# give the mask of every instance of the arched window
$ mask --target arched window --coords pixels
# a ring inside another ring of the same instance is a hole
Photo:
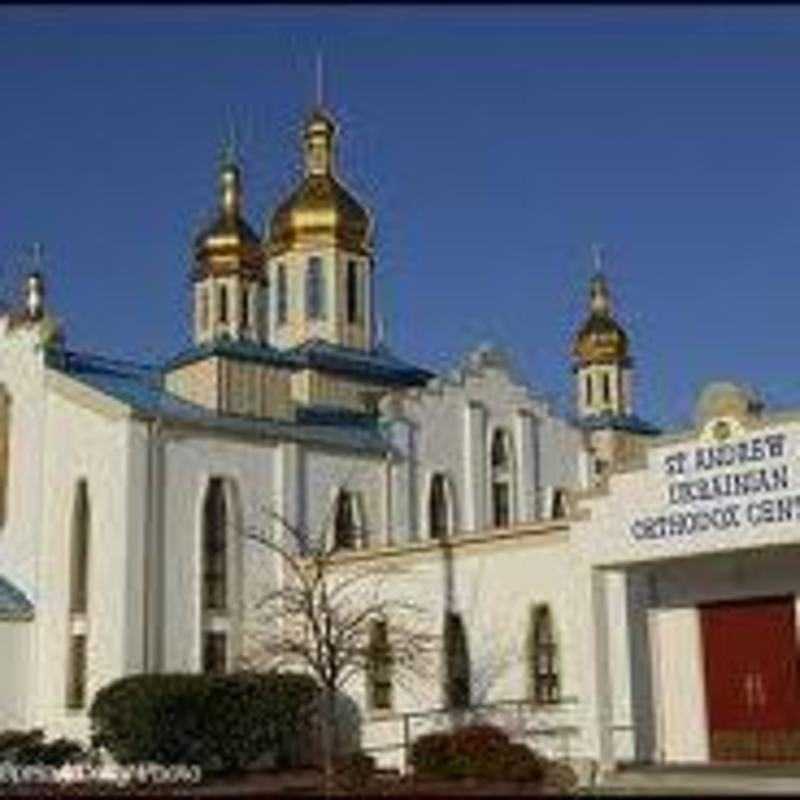
[[[306,315],[308,319],[321,319],[325,317],[325,291],[324,278],[321,259],[315,256],[309,259],[306,275]]]
[[[88,583],[89,561],[90,531],[90,512],[87,482],[84,478],[77,482],[73,511],[71,556],[70,610],[72,614],[85,614],[88,606]]]
[[[288,289],[285,265],[279,264],[277,270],[277,304],[276,315],[278,324],[283,324],[287,321],[288,311]]]
[[[554,632],[551,612],[547,605],[539,605],[534,608],[532,613],[531,650],[531,667],[534,698],[537,703],[555,703],[559,701],[560,691],[557,656],[557,645]]]
[[[356,547],[357,533],[354,498],[351,493],[341,489],[337,496],[334,519],[334,549],[352,549]]]
[[[608,373],[604,373],[602,382],[603,390],[603,399],[604,403],[611,403],[611,390],[610,377]]]
[[[383,620],[373,620],[370,625],[368,651],[368,703],[371,708],[377,710],[387,710],[392,708],[392,656],[389,642],[387,621]]]
[[[249,327],[250,319],[250,311],[249,307],[250,299],[250,293],[248,287],[241,287],[240,302],[240,316],[241,326],[244,330]]]
[[[444,636],[445,665],[444,676],[444,692],[446,708],[468,708],[471,703],[471,676],[470,661],[467,637],[461,616],[457,613],[449,612],[445,615]]]
[[[66,705],[68,709],[82,709],[86,703],[87,639],[86,630],[86,616],[88,609],[90,538],[91,516],[87,481],[81,478],[76,485],[72,516],[70,552],[69,611],[69,634],[67,650]]]
[[[219,322],[224,323],[228,323],[228,296],[227,287],[224,285],[219,285]]]
[[[508,435],[503,429],[499,429],[494,432],[492,440],[491,451],[491,468],[500,470],[508,468],[510,460],[508,442]]]
[[[509,527],[511,520],[511,510],[513,479],[513,458],[511,450],[511,436],[503,429],[496,429],[492,437],[490,456],[491,478],[492,520],[494,527],[498,528]]]
[[[203,517],[203,607],[206,611],[225,611],[227,604],[227,512],[224,485],[222,478],[212,478],[209,483],[204,504]]]
[[[358,320],[359,312],[358,272],[356,261],[350,260],[347,265],[347,319],[348,323],[354,323]]]
[[[449,507],[447,485],[445,476],[440,473],[432,475],[429,498],[429,529],[431,538],[438,539],[446,537],[450,532],[450,519],[451,511]]]

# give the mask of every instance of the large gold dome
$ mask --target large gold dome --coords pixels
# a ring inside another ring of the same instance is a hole
[[[622,326],[612,317],[609,293],[603,275],[596,275],[592,280],[590,288],[590,315],[576,335],[573,347],[573,356],[577,359],[579,367],[594,364],[627,362],[630,358],[628,337]]]
[[[266,236],[267,255],[277,255],[303,241],[336,245],[355,253],[370,255],[372,250],[371,233],[372,225],[369,213],[334,176],[334,145],[336,126],[328,114],[317,109],[305,125],[303,135],[306,171],[302,183],[273,213]]]

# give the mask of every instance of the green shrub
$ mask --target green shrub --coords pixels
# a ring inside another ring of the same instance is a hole
[[[197,764],[207,772],[224,772],[242,769],[267,752],[276,752],[279,759],[288,748],[287,741],[318,696],[317,685],[307,676],[272,672],[267,674],[245,673],[216,676],[197,674],[140,675],[123,678],[101,689],[96,695],[90,711],[93,745],[106,748],[120,764],[149,761],[164,764]]]
[[[452,732],[433,733],[421,737],[412,745],[411,760],[415,774],[421,777],[445,779],[474,778],[488,780],[506,780],[530,782],[541,782],[547,761],[523,744],[512,743],[503,731],[493,726],[481,724],[463,727]]]
[[[29,731],[11,730],[0,732],[0,762],[7,761],[16,765],[26,765],[39,764],[58,768],[68,763],[83,761],[88,758],[88,753],[82,744],[76,741],[65,738],[61,738],[46,742],[44,738],[44,733],[42,729],[34,729]]]

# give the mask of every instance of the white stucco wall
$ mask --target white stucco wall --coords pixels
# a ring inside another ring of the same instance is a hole
[[[24,729],[28,726],[29,714],[29,707],[33,694],[33,686],[30,679],[31,661],[31,644],[33,625],[31,621],[0,620],[0,652],[2,656],[0,691],[0,731],[10,729]]]

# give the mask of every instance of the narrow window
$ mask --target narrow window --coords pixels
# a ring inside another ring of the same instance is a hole
[[[210,674],[224,674],[227,669],[227,636],[224,632],[208,631],[204,633],[203,650],[203,672]]]
[[[446,537],[449,532],[449,513],[446,480],[444,475],[438,473],[433,475],[431,482],[429,501],[429,528],[431,538],[438,539]]]
[[[277,274],[277,320],[278,324],[282,324],[286,323],[288,314],[288,291],[286,271],[284,264],[279,264]]]
[[[228,295],[227,288],[224,284],[219,287],[219,322],[224,323],[228,323]]]
[[[356,545],[356,528],[353,497],[349,492],[342,490],[337,497],[334,522],[334,549],[353,549]]]
[[[611,396],[610,377],[606,372],[603,376],[602,387],[603,385],[603,401],[607,404],[611,402]]]
[[[461,616],[457,613],[447,612],[445,619],[444,639],[445,659],[445,684],[444,689],[445,701],[447,708],[468,708],[471,703],[471,685],[469,649],[466,634]]]
[[[510,523],[509,502],[509,487],[507,482],[494,482],[492,489],[493,511],[493,521],[494,527],[499,528],[508,527]]]
[[[85,634],[72,634],[69,639],[68,668],[66,700],[66,706],[70,709],[80,709],[85,706],[86,698],[86,655],[87,643]]]
[[[511,448],[511,438],[507,431],[499,429],[494,432],[492,439],[490,455],[491,482],[492,521],[495,528],[509,527],[511,521],[512,486],[514,478]]]
[[[531,654],[534,692],[535,701],[542,704],[558,702],[560,696],[559,677],[557,666],[557,649],[550,610],[547,605],[540,605],[533,608],[532,630],[532,650]]]
[[[592,377],[588,373],[585,377],[585,389],[586,405],[591,407],[592,401]]]
[[[507,435],[504,430],[498,430],[494,432],[491,449],[491,467],[498,469],[507,469],[509,462]]]
[[[564,489],[557,487],[553,490],[552,507],[552,511],[551,515],[553,519],[560,519],[566,517],[566,501]]]
[[[209,483],[204,505],[203,520],[203,606],[204,610],[225,611],[227,604],[227,569],[226,550],[227,538],[226,533],[227,517],[224,484],[221,478],[212,478]]]
[[[358,272],[357,264],[354,260],[349,260],[347,267],[347,321],[352,324],[357,321],[359,313]]]
[[[88,577],[90,534],[90,513],[87,482],[84,478],[77,482],[73,513],[71,560],[70,608],[71,614],[83,614],[87,613],[88,597]]]
[[[240,299],[240,313],[241,327],[246,330],[249,326],[250,320],[249,306],[250,298],[250,293],[247,287],[242,287]]]
[[[322,260],[318,257],[310,257],[306,274],[306,315],[308,319],[319,319],[324,318],[325,314],[324,301],[324,280],[322,268]]]
[[[388,628],[385,620],[375,620],[370,624],[368,659],[368,700],[370,707],[376,710],[387,710],[392,708],[392,658],[388,635]]]

